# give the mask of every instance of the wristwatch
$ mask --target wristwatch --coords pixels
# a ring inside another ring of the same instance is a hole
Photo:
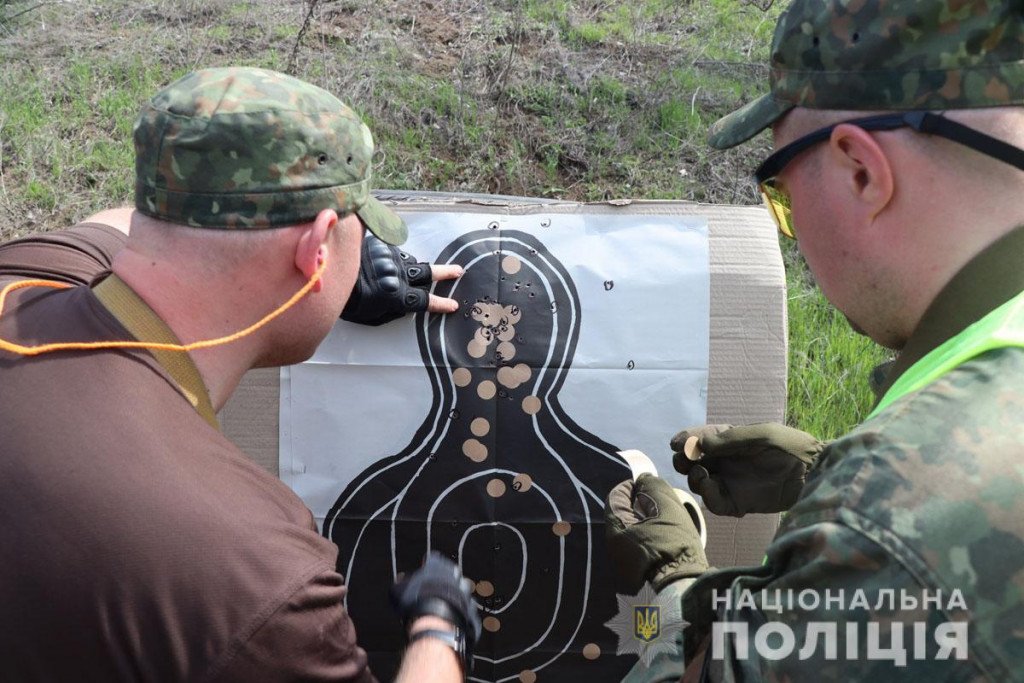
[[[441,641],[452,649],[458,657],[464,680],[471,667],[471,656],[468,652],[465,633],[462,629],[456,626],[453,631],[429,628],[417,631],[408,637],[408,645],[425,638],[433,638]]]
[[[409,636],[407,642],[411,643],[422,637],[436,637],[447,643],[458,655],[464,680],[472,670],[473,660],[473,643],[467,637],[462,618],[443,600],[438,598],[429,598],[418,603],[415,608],[408,616],[405,623],[407,633],[410,626],[418,618],[424,616],[435,616],[451,624],[455,631],[446,631],[438,629],[426,629]]]

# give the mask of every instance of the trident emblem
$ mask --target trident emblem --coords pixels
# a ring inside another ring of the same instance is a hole
[[[635,622],[634,637],[648,643],[658,638],[660,634],[660,607],[656,605],[642,605],[634,607]]]

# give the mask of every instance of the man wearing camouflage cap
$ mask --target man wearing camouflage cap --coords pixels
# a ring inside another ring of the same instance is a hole
[[[686,430],[673,439],[677,465],[712,511],[722,514],[787,511],[762,567],[703,573],[683,596],[686,680],[1021,680],[1024,671],[1024,199],[1024,3],[989,0],[794,0],[777,25],[772,47],[770,93],[714,124],[709,135],[714,148],[732,147],[770,127],[776,150],[754,173],[782,233],[795,238],[819,286],[856,329],[900,353],[880,385],[877,404],[863,424],[830,445],[780,425],[708,426]],[[678,680],[684,662],[676,661],[635,674],[646,680]],[[665,554],[652,549],[634,555],[648,576],[660,576]],[[620,503],[607,513],[621,520],[629,516]],[[618,543],[624,548],[632,530],[620,527]],[[693,537],[690,529],[679,525],[677,537]],[[650,540],[670,548],[671,537]]]
[[[76,228],[0,245],[0,435],[0,518],[1,679],[8,680],[156,680],[181,681],[374,680],[344,607],[345,587],[335,568],[337,548],[318,534],[311,513],[289,489],[246,457],[222,435],[215,417],[248,369],[296,363],[309,357],[343,311],[375,325],[429,301],[410,276],[427,264],[410,264],[393,248],[407,236],[404,222],[370,195],[372,137],[355,113],[326,91],[284,75],[254,68],[200,70],[168,86],[144,107],[135,128],[136,208],[104,212]],[[400,679],[460,681],[466,668],[465,648],[480,631],[474,606],[454,564],[434,557],[397,589],[395,599],[411,636]],[[453,311],[456,302],[434,298],[430,310]],[[360,305],[346,308],[358,276]],[[458,270],[438,270],[433,277],[458,277]]]

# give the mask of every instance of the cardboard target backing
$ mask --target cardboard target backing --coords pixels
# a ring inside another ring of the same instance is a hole
[[[420,259],[462,264],[467,274],[455,283],[438,283],[435,293],[459,299],[461,310],[450,316],[416,315],[377,330],[337,328],[311,362],[289,370],[251,372],[221,415],[224,430],[242,449],[291,484],[311,506],[324,534],[340,545],[339,569],[351,585],[348,606],[378,678],[392,675],[401,645],[400,631],[386,604],[386,589],[395,576],[416,567],[428,547],[457,558],[474,584],[486,626],[474,675],[475,680],[521,680],[522,672],[542,677],[618,681],[634,662],[614,655],[615,637],[603,625],[616,611],[604,551],[601,512],[607,489],[630,475],[615,450],[640,446],[677,487],[686,483],[670,469],[667,441],[676,429],[706,421],[740,423],[783,420],[786,364],[785,282],[774,227],[763,209],[662,202],[582,205],[497,197],[377,194],[405,215],[415,233],[418,224],[447,226],[433,243],[408,247]],[[715,566],[759,563],[778,517],[751,515],[741,520],[709,516],[708,560]]]

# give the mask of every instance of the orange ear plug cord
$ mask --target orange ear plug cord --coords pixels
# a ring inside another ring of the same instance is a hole
[[[314,287],[321,278],[326,267],[326,254],[321,253],[318,266],[307,283],[286,302],[254,324],[233,334],[217,338],[192,342],[188,344],[177,344],[131,341],[69,342],[44,344],[33,346],[26,346],[0,339],[0,350],[24,356],[33,356],[60,351],[111,349],[148,349],[178,352],[188,352],[227,344],[249,335],[266,325],[293,306]],[[6,298],[10,292],[31,287],[43,287],[55,289],[68,289],[76,285],[46,280],[24,280],[10,283],[0,291],[0,317],[3,313]]]

